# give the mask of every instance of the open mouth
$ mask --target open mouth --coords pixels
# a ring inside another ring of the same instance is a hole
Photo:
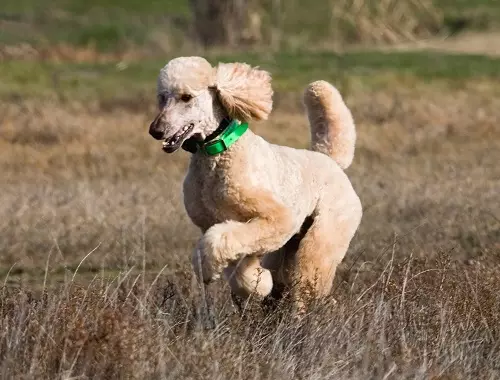
[[[185,141],[194,128],[194,124],[192,122],[170,138],[164,140],[162,147],[163,151],[168,153],[172,153],[179,149],[184,141]]]

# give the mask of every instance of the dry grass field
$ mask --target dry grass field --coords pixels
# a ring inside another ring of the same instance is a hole
[[[500,298],[497,286],[500,281],[500,102],[494,78],[487,80],[468,80],[460,85],[419,83],[414,86],[392,85],[370,90],[350,88],[347,99],[357,122],[359,136],[354,164],[347,170],[366,210],[360,228],[336,279],[332,299],[314,306],[303,322],[292,322],[285,302],[273,308],[250,301],[241,316],[232,305],[227,286],[218,282],[202,293],[191,275],[190,254],[199,233],[188,220],[181,202],[180,186],[189,157],[184,151],[168,156],[146,132],[155,107],[148,101],[127,104],[91,103],[68,99],[63,102],[33,97],[11,99],[0,104],[0,235],[0,265],[4,285],[0,299],[0,372],[2,378],[37,379],[362,379],[492,379],[500,376]],[[305,149],[310,133],[297,91],[278,96],[277,107],[269,121],[251,127],[270,141]]]
[[[500,64],[497,27],[500,23],[500,2],[488,0],[341,1],[248,1],[263,6],[263,32],[279,36],[248,49],[202,49],[193,42],[190,1],[170,0],[146,2],[135,0],[7,0],[0,8],[0,362],[0,379],[46,380],[95,379],[292,379],[297,380],[422,379],[443,380],[500,378]],[[339,87],[353,113],[357,125],[358,137],[354,163],[347,171],[365,209],[361,225],[338,272],[331,295],[323,302],[315,303],[302,321],[293,320],[286,298],[273,304],[250,300],[241,313],[233,306],[227,285],[219,281],[201,290],[192,274],[190,256],[199,233],[187,217],[182,203],[181,185],[190,155],[183,150],[168,156],[147,132],[154,113],[156,71],[171,57],[181,54],[204,54],[212,61],[245,61],[273,72],[275,107],[269,121],[251,124],[251,128],[271,142],[307,149],[310,131],[300,99],[302,90],[310,80],[327,79]],[[419,12],[413,18],[407,11],[417,3]],[[344,48],[330,51],[336,37]],[[443,50],[469,54],[440,54]],[[429,41],[414,41],[429,34]]]

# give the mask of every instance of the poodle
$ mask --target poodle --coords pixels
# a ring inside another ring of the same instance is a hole
[[[198,278],[206,284],[223,275],[230,286],[232,294],[241,297],[258,296],[262,298],[290,288],[293,302],[299,310],[304,310],[307,298],[318,299],[330,293],[337,266],[342,260],[361,221],[362,205],[344,170],[352,163],[354,153],[356,134],[353,117],[336,88],[326,81],[316,81],[308,85],[303,96],[311,131],[311,150],[297,149],[269,143],[248,129],[248,121],[267,119],[272,109],[271,75],[267,72],[243,63],[220,63],[215,67],[202,57],[181,57],[170,60],[160,71],[157,83],[159,112],[148,131],[156,140],[163,140],[162,149],[169,154],[181,148],[191,153],[189,168],[183,183],[183,198],[187,214],[202,233],[192,257],[192,264]]]

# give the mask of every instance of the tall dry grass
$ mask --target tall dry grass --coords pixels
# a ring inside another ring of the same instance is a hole
[[[355,162],[347,172],[364,205],[363,222],[337,275],[331,298],[314,306],[303,322],[292,322],[285,303],[272,307],[250,301],[242,316],[234,311],[226,284],[218,283],[201,293],[192,276],[189,256],[199,233],[186,217],[179,190],[189,156],[183,152],[168,156],[146,132],[155,109],[121,105],[36,102],[3,103],[0,110],[0,262],[5,286],[0,297],[0,372],[3,378],[46,379],[92,378],[191,379],[218,378],[288,378],[293,379],[426,378],[445,379],[498,378],[499,300],[496,285],[500,277],[499,140],[499,99],[484,89],[472,87],[465,89],[410,88],[368,93],[352,89],[347,99],[359,127]],[[306,148],[309,136],[307,120],[296,99],[281,100],[270,121],[251,125],[254,130],[272,142]]]
[[[388,379],[489,379],[498,377],[499,299],[497,290],[498,272],[495,268],[464,267],[453,265],[445,254],[427,260],[410,257],[404,261],[395,261],[391,254],[381,272],[363,273],[358,269],[349,274],[349,281],[339,282],[335,290],[339,303],[328,302],[314,305],[301,322],[290,318],[286,305],[280,305],[270,313],[259,305],[250,302],[242,314],[235,313],[225,295],[226,289],[213,289],[203,297],[195,286],[189,286],[188,278],[176,277],[177,284],[163,276],[153,281],[144,282],[142,277],[125,274],[105,282],[97,277],[89,286],[81,287],[71,282],[37,296],[23,289],[4,289],[0,306],[0,354],[2,358],[0,369],[3,378],[46,379],[96,378],[103,379],[189,379],[225,378],[250,379],[354,379],[365,378]]]
[[[282,45],[293,46],[302,39],[301,35],[308,32],[315,34],[315,42],[309,41],[305,44],[339,45],[344,46],[351,44],[391,44],[414,41],[434,36],[442,30],[444,18],[442,13],[432,0],[338,0],[314,4],[299,1],[285,2],[278,0],[267,1],[251,0],[191,0],[190,4],[193,17],[192,27],[198,40],[205,46],[225,46],[234,48],[244,44],[250,44],[278,48]],[[300,27],[301,22],[308,30]],[[324,12],[329,13],[326,18]]]
[[[433,0],[383,0],[379,1],[365,0],[345,0],[341,1],[331,1],[331,33],[334,39],[340,43],[381,43],[392,44],[404,42],[411,42],[436,35],[442,27],[443,19],[443,14],[434,4]]]

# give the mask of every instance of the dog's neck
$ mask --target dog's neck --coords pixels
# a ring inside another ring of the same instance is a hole
[[[192,159],[198,162],[204,162],[211,165],[219,166],[223,162],[234,160],[236,155],[241,154],[242,148],[244,147],[247,135],[252,133],[249,129],[241,137],[224,151],[215,155],[206,155],[197,145],[200,141],[195,142],[195,141],[188,142],[183,148],[192,153]],[[219,102],[214,102],[213,107],[213,114],[209,121],[206,129],[207,133],[203,140],[205,143],[215,139],[223,133],[229,125],[232,120],[226,111]]]
[[[191,164],[197,167],[203,172],[223,171],[223,172],[242,165],[245,161],[245,158],[248,147],[254,137],[255,136],[251,130],[247,130],[241,137],[224,151],[215,155],[208,155],[199,149],[191,155]],[[221,125],[222,120],[217,123],[217,125]],[[213,130],[216,131],[217,127]]]

